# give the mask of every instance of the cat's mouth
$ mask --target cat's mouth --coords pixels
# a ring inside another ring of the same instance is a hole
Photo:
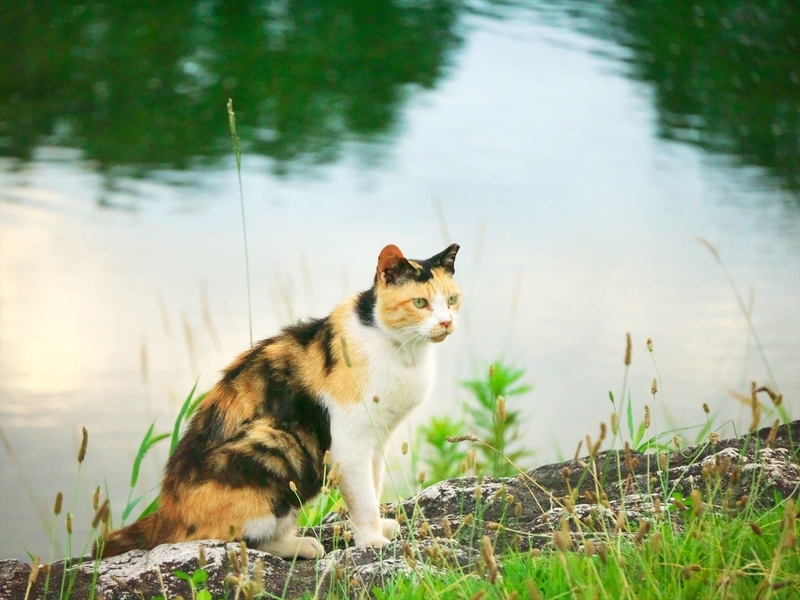
[[[441,342],[449,335],[446,331],[441,334],[437,336],[431,336],[430,338],[432,342],[437,343]]]

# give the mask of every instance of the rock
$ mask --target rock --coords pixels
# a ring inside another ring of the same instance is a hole
[[[721,490],[714,501],[733,511],[744,494],[765,507],[775,502],[775,495],[782,497],[797,496],[800,488],[800,420],[779,428],[775,439],[767,446],[769,430],[662,454],[608,451],[595,456],[541,467],[512,478],[478,480],[474,477],[443,481],[415,496],[384,507],[387,514],[402,521],[400,537],[379,551],[350,545],[346,522],[337,514],[329,515],[324,524],[312,531],[329,552],[321,561],[288,561],[249,549],[243,556],[241,546],[212,540],[162,545],[149,552],[133,551],[95,563],[88,558],[52,563],[47,599],[58,598],[65,567],[73,599],[88,598],[93,585],[95,598],[109,600],[193,597],[189,583],[174,573],[191,574],[200,569],[199,552],[203,547],[207,580],[201,585],[216,598],[230,598],[259,588],[276,597],[297,598],[309,592],[325,598],[332,587],[342,596],[364,598],[374,588],[399,576],[413,578],[446,569],[471,569],[478,559],[482,538],[488,535],[498,553],[510,547],[522,549],[551,547],[555,533],[565,523],[574,528],[574,520],[564,518],[573,512],[583,524],[581,538],[594,529],[632,535],[642,523],[658,516],[680,522],[680,506],[702,501],[709,483]],[[0,561],[0,599],[24,600],[32,567],[15,560]],[[44,598],[44,575],[41,571],[28,596],[32,599]],[[562,545],[578,542],[578,536],[559,538]],[[677,506],[679,510],[667,511],[669,505]]]

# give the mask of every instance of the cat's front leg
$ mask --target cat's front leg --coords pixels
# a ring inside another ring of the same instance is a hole
[[[334,458],[339,464],[339,471],[342,477],[340,488],[349,512],[349,516],[356,545],[361,546],[382,547],[391,540],[384,534],[383,521],[380,516],[378,500],[376,494],[373,459],[377,449],[352,441],[348,445],[334,453]]]
[[[382,492],[382,486],[384,470],[384,461],[383,450],[380,446],[373,457],[372,465],[376,499],[380,508]],[[380,521],[382,534],[390,540],[396,536],[400,530],[400,525],[396,519],[381,518]]]

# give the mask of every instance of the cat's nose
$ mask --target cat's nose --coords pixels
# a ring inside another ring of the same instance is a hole
[[[452,321],[450,320],[446,320],[448,321],[440,321],[440,325],[445,329],[449,329],[452,324]]]

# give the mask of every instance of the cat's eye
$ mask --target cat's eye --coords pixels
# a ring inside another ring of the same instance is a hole
[[[448,305],[454,305],[458,300],[458,294],[452,294],[452,295],[448,297],[447,302]]]
[[[421,309],[427,307],[428,305],[428,301],[424,298],[414,298],[413,300],[414,306]]]

